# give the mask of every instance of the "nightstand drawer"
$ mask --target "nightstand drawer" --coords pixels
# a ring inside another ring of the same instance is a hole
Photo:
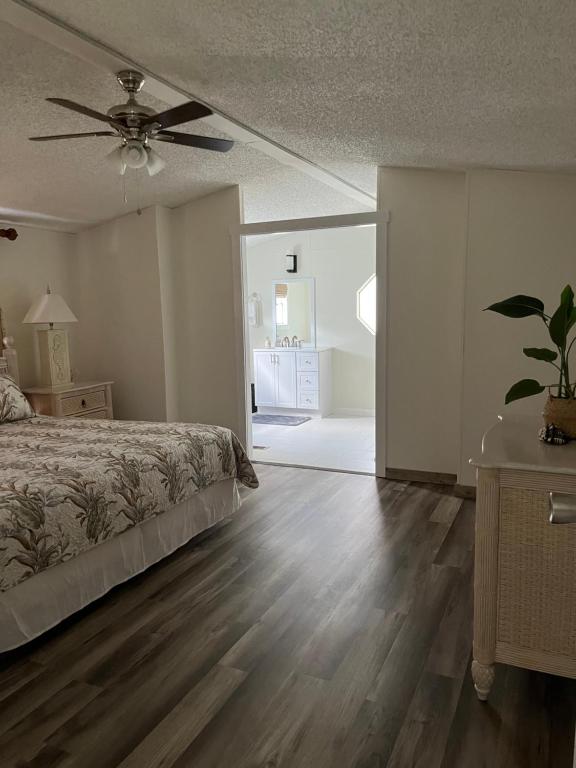
[[[62,414],[65,416],[78,414],[84,411],[92,410],[106,407],[106,391],[104,389],[62,398],[61,403]]]
[[[106,409],[102,409],[104,410],[92,411],[85,413],[79,413],[74,415],[75,418],[96,419],[110,419],[109,411]]]

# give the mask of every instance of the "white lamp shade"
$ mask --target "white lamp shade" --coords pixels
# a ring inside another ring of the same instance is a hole
[[[64,300],[60,295],[52,293],[46,293],[37,299],[30,308],[22,322],[26,324],[65,323],[72,323],[77,322],[77,319]]]
[[[122,158],[122,151],[123,147],[121,146],[113,150],[107,155],[106,155],[105,159],[112,167],[116,171],[121,175],[124,175],[127,167]]]
[[[153,176],[163,170],[166,164],[162,157],[156,152],[152,149],[148,147],[147,152],[148,159],[146,167],[149,175]]]

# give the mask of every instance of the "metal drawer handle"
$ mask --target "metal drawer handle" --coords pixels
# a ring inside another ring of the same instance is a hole
[[[84,409],[87,405],[86,400],[84,399],[82,399],[81,404]]]
[[[550,492],[549,497],[550,516],[549,521],[553,524],[561,524],[576,523],[576,495],[563,493]]]

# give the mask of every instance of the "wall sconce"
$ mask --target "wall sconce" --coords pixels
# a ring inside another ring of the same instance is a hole
[[[285,256],[286,272],[289,273],[297,273],[297,254],[289,254]]]

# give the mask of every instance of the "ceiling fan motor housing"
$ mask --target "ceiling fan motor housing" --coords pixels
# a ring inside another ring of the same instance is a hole
[[[118,81],[122,88],[132,96],[135,96],[141,89],[145,81],[144,75],[136,70],[120,70],[116,76]]]
[[[123,89],[127,92],[129,97],[126,103],[113,106],[107,111],[107,115],[113,119],[125,124],[128,129],[126,138],[146,138],[138,136],[141,122],[155,113],[154,109],[138,103],[136,99],[136,95],[141,89],[145,79],[141,73],[133,70],[123,70],[117,73],[117,79]]]

